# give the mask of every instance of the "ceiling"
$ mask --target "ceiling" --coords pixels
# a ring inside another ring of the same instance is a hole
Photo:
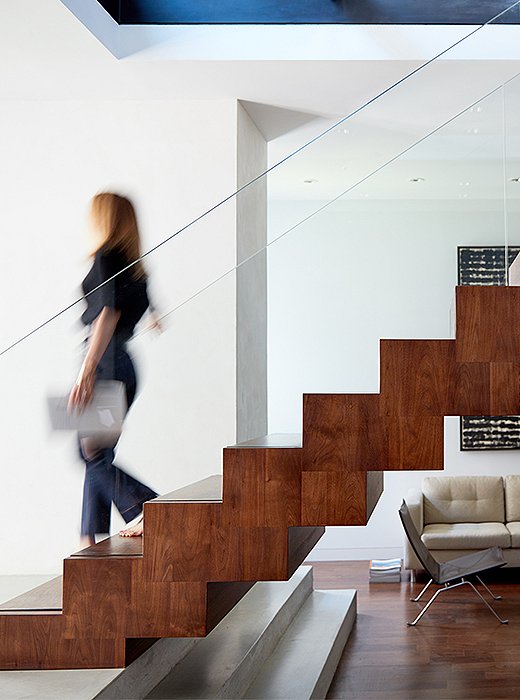
[[[374,3],[363,0],[305,0],[287,0],[280,2],[269,0],[256,0],[252,3],[245,0],[199,0],[195,3],[191,0],[97,0],[118,23],[125,24],[146,24],[227,23],[312,23],[407,24],[479,24],[485,22],[512,5],[511,0],[463,0],[455,3],[451,0],[438,0],[432,3],[421,3],[416,0],[380,0]],[[519,22],[518,12],[507,16],[506,21]]]
[[[416,41],[396,47],[393,39],[391,49],[399,58],[395,60],[235,60],[165,60],[141,50],[128,59],[117,60],[60,0],[2,0],[0,7],[0,100],[13,99],[36,100],[87,99],[125,100],[208,99],[208,119],[213,99],[241,99],[270,143],[270,164],[274,164],[365,104],[421,65]],[[505,42],[495,42],[501,52],[495,60],[437,60],[398,86],[275,170],[270,177],[271,197],[320,200],[332,198],[429,133],[506,80],[520,72],[519,42],[514,42],[515,51],[505,51]],[[435,197],[435,188],[447,185],[441,174],[447,163],[460,163],[464,153],[475,171],[500,157],[502,96],[498,94],[487,99],[486,109],[466,115],[389,167],[371,182],[381,186],[369,196],[405,196],[396,186],[414,177],[427,177],[413,192]],[[517,158],[517,141],[510,132],[510,158]],[[467,175],[453,167],[453,182],[468,181]],[[516,87],[508,86],[508,97],[516,99]],[[384,34],[371,35],[371,41],[383,41]],[[86,0],[68,0],[69,4],[76,2],[84,8]],[[520,33],[519,27],[503,29]],[[452,187],[451,197],[459,196]]]

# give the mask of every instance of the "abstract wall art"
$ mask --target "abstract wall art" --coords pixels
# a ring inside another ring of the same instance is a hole
[[[505,285],[507,281],[507,270],[520,251],[520,246],[508,246],[507,251],[507,265],[505,246],[486,246],[464,247],[460,246],[458,250],[458,285]],[[462,416],[460,420],[460,450],[493,450],[520,449],[520,416]]]

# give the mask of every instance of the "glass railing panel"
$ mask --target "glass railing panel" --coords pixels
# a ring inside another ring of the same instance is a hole
[[[510,283],[516,285],[520,284],[520,259],[514,264],[520,250],[520,127],[516,116],[520,107],[520,79],[517,77],[505,84],[503,91],[504,137],[504,188],[505,206],[504,219],[507,253],[507,261],[509,265],[513,265],[508,279]]]
[[[310,204],[304,197],[270,200],[269,232],[275,243],[269,247],[269,414],[271,432],[292,432],[301,429],[301,394],[311,392],[379,392],[379,338],[451,338],[450,313],[454,288],[462,274],[471,277],[479,272],[471,268],[483,248],[497,247],[496,261],[505,246],[503,187],[503,95],[500,89],[474,105],[373,174],[334,200],[324,191],[324,199],[312,201],[315,213],[309,216]],[[292,228],[286,221],[299,218],[303,223]]]
[[[306,206],[299,209],[298,215],[302,218],[314,211],[314,202],[335,199],[385,165],[473,104],[482,99],[516,74],[518,65],[511,58],[511,46],[515,45],[517,26],[505,23],[514,20],[519,12],[516,3],[511,9],[502,13],[496,21],[476,31],[468,29],[468,36],[445,51],[439,57],[416,68],[404,79],[369,104],[355,105],[347,118],[340,122],[332,119],[327,123],[310,124],[302,129],[301,140],[311,139],[319,132],[323,133],[310,146],[299,151],[280,167],[273,170],[269,175],[270,200],[293,198],[307,201]],[[274,164],[290,153],[297,137],[295,132],[290,140],[282,138],[270,143],[270,163]],[[284,222],[285,227],[298,224],[300,219],[288,214]],[[273,230],[270,234],[272,240],[279,233]]]
[[[500,88],[472,106],[331,203],[329,198],[313,201],[315,215],[309,215],[309,202],[293,198],[270,200],[270,234],[278,239],[269,249],[269,427],[271,432],[288,432],[301,430],[302,393],[376,393],[380,391],[379,338],[416,339],[453,338],[451,316],[454,288],[458,283],[489,284],[504,278],[504,254],[507,240],[520,244],[509,225],[509,238],[504,227],[504,91]],[[366,553],[380,551],[382,557],[398,554],[403,535],[396,508],[410,488],[419,487],[427,472],[385,473],[385,491],[366,528],[328,528],[317,559],[339,553],[350,558],[368,558]],[[445,418],[445,467],[448,474],[514,473],[502,452],[483,452],[469,458],[461,451],[463,426],[458,415]],[[302,224],[292,227],[287,222],[300,216]],[[515,205],[508,200],[510,220]]]

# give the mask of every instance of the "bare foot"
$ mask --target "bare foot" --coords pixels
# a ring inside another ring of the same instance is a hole
[[[141,519],[131,527],[122,530],[118,533],[122,537],[138,537],[143,535],[143,519],[141,515]]]
[[[94,536],[86,535],[82,535],[80,539],[80,545],[81,549],[87,548],[95,544],[96,544]]]

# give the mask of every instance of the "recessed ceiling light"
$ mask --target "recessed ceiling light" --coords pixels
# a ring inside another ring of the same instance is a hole
[[[479,129],[477,128],[468,128],[467,130],[466,128],[466,133],[469,134],[477,134],[479,133]]]
[[[421,177],[410,178],[409,182],[414,183],[420,183],[425,181],[425,178]]]

